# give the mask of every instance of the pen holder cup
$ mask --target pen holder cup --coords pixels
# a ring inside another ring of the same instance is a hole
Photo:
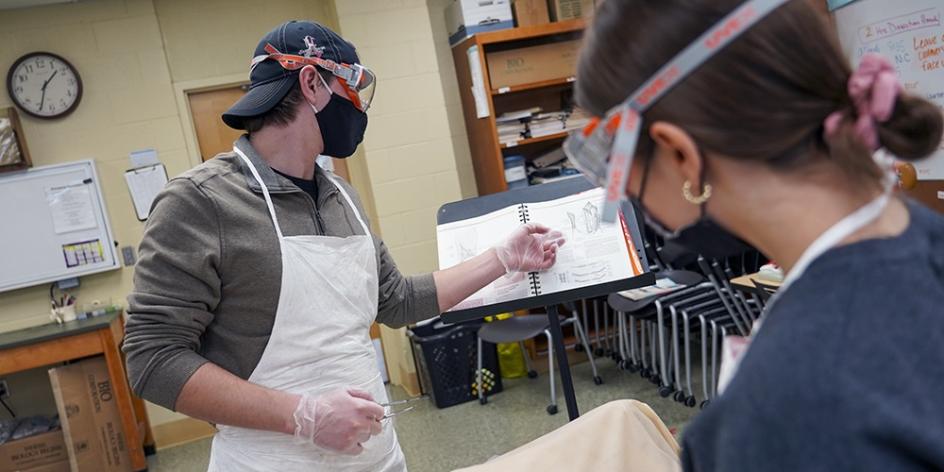
[[[59,319],[63,322],[68,322],[77,320],[76,311],[76,305],[68,305],[66,306],[53,309],[54,316]]]

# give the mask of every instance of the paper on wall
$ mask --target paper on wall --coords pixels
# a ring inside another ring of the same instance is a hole
[[[136,213],[138,219],[143,221],[148,218],[150,210],[154,200],[158,194],[164,187],[167,182],[167,176],[166,171],[163,165],[158,164],[143,168],[130,170],[125,173],[125,178],[131,194]]]
[[[98,224],[95,216],[91,193],[88,186],[89,181],[67,186],[47,188],[45,192],[55,232],[60,234],[83,230],[96,228]]]
[[[483,73],[477,45],[473,45],[467,50],[467,54],[472,84],[472,94],[475,104],[477,118],[484,118],[490,115]]]

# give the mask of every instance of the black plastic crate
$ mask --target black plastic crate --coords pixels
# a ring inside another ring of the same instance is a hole
[[[431,398],[438,408],[444,408],[476,399],[477,395],[472,392],[476,382],[477,356],[477,332],[482,322],[447,325],[437,322],[415,327],[408,331],[413,347],[422,388]],[[488,391],[489,395],[500,392],[502,388],[496,345],[489,343],[483,343],[483,368],[494,373],[494,386]]]

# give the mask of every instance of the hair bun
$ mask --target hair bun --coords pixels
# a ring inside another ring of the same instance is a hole
[[[912,161],[920,160],[927,157],[936,151],[942,145],[942,133],[944,133],[944,116],[938,107],[925,99],[902,94],[898,99],[891,117],[886,122],[878,124],[878,132],[881,144],[892,154],[901,160]]]

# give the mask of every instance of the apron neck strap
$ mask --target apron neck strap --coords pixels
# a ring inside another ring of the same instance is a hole
[[[239,156],[248,167],[251,173],[261,187],[266,203],[269,212],[276,232],[278,236],[280,243],[283,237],[275,210],[267,187],[260,176],[256,168],[251,161],[238,147],[234,146],[233,149],[235,153]]]

